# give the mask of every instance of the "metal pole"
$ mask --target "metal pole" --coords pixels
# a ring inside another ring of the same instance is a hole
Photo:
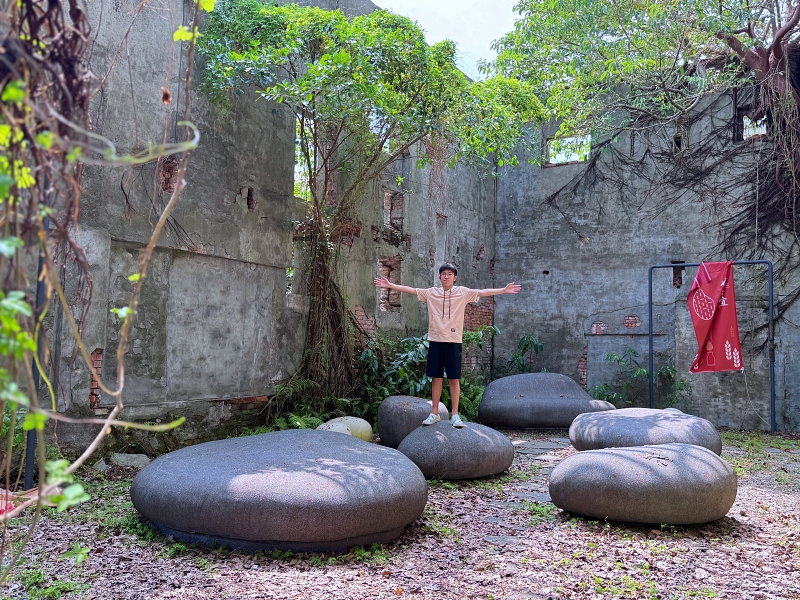
[[[733,265],[755,265],[762,264],[768,267],[768,291],[769,313],[768,338],[770,369],[770,432],[773,436],[776,431],[775,369],[774,317],[774,283],[773,266],[770,260],[753,260],[749,261],[733,261]],[[648,321],[649,355],[649,407],[654,408],[654,371],[653,344],[653,327],[652,322],[653,308],[653,296],[652,285],[654,269],[682,267],[698,267],[703,263],[677,263],[666,265],[655,265],[650,267],[648,272],[649,288],[648,313],[649,317]]]
[[[774,316],[773,293],[773,266],[771,262],[767,261],[768,265],[769,282],[768,283],[769,320],[768,339],[770,367],[770,423],[771,435],[776,434],[776,411],[775,388],[775,354],[774,331]]]
[[[649,376],[649,405],[651,409],[654,408],[654,351],[653,328],[653,292],[652,288],[653,274],[654,267],[651,266],[648,272],[649,286],[648,317],[648,354]]]
[[[35,458],[37,442],[35,429],[27,432],[26,443],[24,489],[28,490],[34,487],[34,480]],[[44,266],[44,253],[40,250],[37,274],[37,285],[34,318],[39,321],[46,297],[46,287],[42,277]],[[33,393],[38,394],[40,376],[35,360],[32,364],[33,383],[34,387]],[[43,337],[41,330],[37,342],[37,355],[41,364],[43,354]],[[49,216],[45,216],[43,220],[43,226],[45,241],[49,231],[50,221]]]

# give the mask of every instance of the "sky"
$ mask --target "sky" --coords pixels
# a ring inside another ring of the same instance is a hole
[[[491,60],[496,56],[490,47],[491,43],[512,29],[516,15],[512,9],[517,0],[372,0],[376,5],[416,20],[425,33],[426,41],[432,44],[448,38],[456,42],[459,50],[459,67],[471,78],[480,78],[476,65],[479,59]]]

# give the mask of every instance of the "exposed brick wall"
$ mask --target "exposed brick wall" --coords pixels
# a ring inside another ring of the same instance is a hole
[[[361,221],[348,218],[343,218],[337,222],[336,226],[331,232],[331,241],[334,243],[342,243],[351,248],[355,237],[360,237],[361,233],[362,225]]]
[[[489,325],[493,324],[494,306],[494,297],[491,296],[484,299],[478,304],[467,304],[465,314],[464,326],[466,330],[474,330],[481,325]]]
[[[585,389],[587,388],[587,368],[588,348],[585,348],[582,356],[578,364],[579,378],[579,382],[582,388]]]
[[[591,324],[591,333],[595,335],[600,335],[604,333],[608,329],[609,325],[606,323],[601,321],[597,321]]]
[[[404,195],[400,192],[392,192],[386,191],[384,194],[384,225],[402,232],[404,217]]]
[[[374,336],[376,325],[376,321],[374,317],[369,317],[363,307],[357,304],[354,311],[354,315],[356,323],[356,341],[360,348],[366,348],[370,339],[370,338]]]
[[[90,383],[90,389],[89,400],[90,408],[95,409],[100,408],[100,394],[101,392],[98,380],[92,375]],[[97,348],[92,352],[91,356],[92,364],[99,377],[102,377],[102,363],[103,349]]]
[[[634,328],[641,325],[641,318],[637,315],[629,315],[624,317],[623,323],[626,328]]]
[[[462,367],[469,372],[481,371],[487,374],[491,368],[492,344],[491,336],[485,335],[483,342],[483,350],[476,347],[466,347],[462,357]],[[492,325],[494,314],[494,297],[484,298],[479,304],[467,304],[466,308],[464,325],[466,330],[474,330],[481,325]]]
[[[378,272],[381,277],[385,277],[392,283],[401,284],[400,280],[402,256],[398,255],[391,257],[380,257],[378,261]],[[386,312],[398,312],[400,309],[400,301],[401,291],[384,289],[380,288],[379,310]]]

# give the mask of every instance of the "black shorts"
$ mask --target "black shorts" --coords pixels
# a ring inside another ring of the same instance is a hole
[[[435,378],[442,378],[446,372],[447,378],[455,380],[460,379],[462,362],[462,343],[457,343],[430,341],[426,369],[426,375]]]

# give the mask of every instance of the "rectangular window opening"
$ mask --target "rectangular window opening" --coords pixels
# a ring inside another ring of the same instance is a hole
[[[558,165],[579,163],[588,160],[591,149],[591,135],[583,135],[563,138],[559,139],[553,138],[548,139],[546,143],[546,165]]]
[[[681,288],[683,281],[683,273],[685,270],[685,266],[676,266],[672,268],[673,276],[673,286],[676,288]],[[685,264],[685,261],[673,260],[669,263],[676,265],[681,265]]]

